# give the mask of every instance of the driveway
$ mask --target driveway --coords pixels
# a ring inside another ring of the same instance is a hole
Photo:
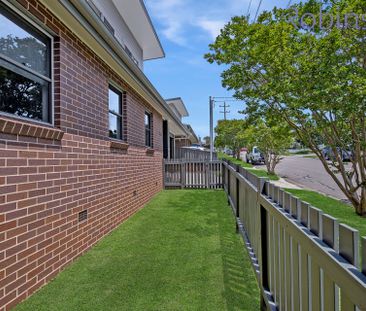
[[[326,172],[320,160],[300,155],[298,156],[287,156],[279,163],[276,169],[277,174],[286,180],[299,186],[325,194],[342,200],[346,200],[345,196],[338,187],[331,177]]]

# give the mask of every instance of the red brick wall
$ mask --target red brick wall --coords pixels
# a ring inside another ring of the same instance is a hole
[[[95,55],[40,4],[34,0],[17,0],[42,21],[54,29],[59,34],[55,39],[55,125],[65,133],[60,141],[60,134],[45,130],[28,129],[25,125],[0,120],[0,311],[8,310],[57,275],[59,271],[150,200],[152,196],[162,189],[162,118],[150,105],[141,98]],[[130,146],[127,151],[111,148],[108,138],[108,82],[110,78],[126,91],[125,108],[126,136]],[[146,155],[144,129],[144,109],[153,113],[154,154]],[[88,210],[88,221],[78,223],[78,212]],[[18,132],[23,135],[13,135]]]
[[[108,134],[108,95],[109,80],[113,82],[126,92],[123,110],[126,114],[124,136],[130,145],[145,146],[145,136],[141,134],[144,130],[144,111],[153,112],[153,124],[155,125],[153,135],[154,149],[162,150],[162,120],[155,110],[137,94],[97,56],[68,30],[54,19],[53,23],[61,26],[52,28],[60,35],[55,40],[55,113],[55,123],[60,129],[76,135],[83,135],[94,138],[104,139]]]

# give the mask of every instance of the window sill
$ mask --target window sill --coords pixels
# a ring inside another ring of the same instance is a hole
[[[30,137],[40,138],[43,139],[56,140],[60,141],[65,133],[59,129],[53,127],[49,127],[42,125],[24,121],[16,120],[2,116],[0,116],[0,133]]]
[[[155,152],[156,151],[152,148],[148,147],[146,150],[146,155],[153,156]]]
[[[129,144],[125,142],[122,141],[112,140],[110,142],[110,148],[113,149],[124,150],[128,150],[129,146]]]

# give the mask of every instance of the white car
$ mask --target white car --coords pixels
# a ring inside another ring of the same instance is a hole
[[[207,149],[202,146],[198,145],[191,145],[193,146],[185,147],[183,148],[186,149],[197,150],[204,151],[208,151]]]
[[[247,162],[247,163],[256,164],[261,164],[265,162],[264,156],[263,155],[260,151],[257,146],[254,146],[252,152],[249,153],[246,158]]]

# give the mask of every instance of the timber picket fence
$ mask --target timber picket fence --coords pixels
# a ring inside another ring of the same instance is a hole
[[[179,160],[192,161],[209,161],[210,159],[210,151],[206,150],[201,150],[184,147],[183,147],[176,150],[175,159]],[[213,160],[217,160],[218,159],[217,154],[216,152],[213,152]]]
[[[366,238],[360,238],[358,231],[338,222],[338,220],[313,207],[269,182],[267,178],[259,178],[243,168],[228,161],[216,161],[211,163],[197,162],[185,162],[165,163],[166,186],[175,185],[184,188],[219,188],[223,187],[228,196],[228,201],[236,218],[237,230],[242,236],[251,259],[261,291],[261,310],[310,311],[366,311]],[[211,180],[211,174],[216,177]]]
[[[176,160],[172,161],[165,161],[164,168],[164,183],[166,188],[179,188],[202,189],[216,189],[223,188],[222,177],[222,171],[223,163],[220,161],[201,161],[197,160],[195,161]]]

